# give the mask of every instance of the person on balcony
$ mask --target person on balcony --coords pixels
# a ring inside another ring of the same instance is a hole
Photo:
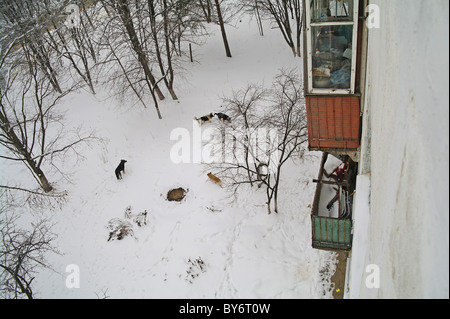
[[[331,173],[327,173],[325,169],[324,170],[324,174],[327,178],[331,178],[335,180],[338,184],[339,183],[343,182],[345,176],[348,171],[349,167],[349,166],[348,162],[343,162],[335,168]],[[329,202],[326,207],[329,211],[330,210],[334,203],[338,200],[339,196],[339,188],[333,188],[336,190],[336,194]],[[344,184],[343,187],[347,187]]]
[[[324,170],[324,174],[327,178],[331,178],[340,183],[341,182],[343,181],[344,177],[347,172],[349,168],[348,162],[343,162],[335,168],[330,174],[326,172],[325,168]],[[343,166],[341,165],[344,164]]]

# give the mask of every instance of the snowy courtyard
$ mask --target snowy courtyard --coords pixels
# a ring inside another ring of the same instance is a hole
[[[193,46],[194,63],[187,63],[176,85],[179,101],[168,99],[159,104],[163,120],[158,119],[154,108],[127,104],[110,97],[107,90],[99,86],[95,96],[87,90],[68,95],[59,106],[64,111],[66,126],[95,132],[97,139],[78,148],[78,157],[66,158],[57,167],[66,173],[51,182],[57,192],[68,191],[67,201],[60,207],[35,210],[26,206],[18,209],[24,226],[40,218],[47,218],[54,224],[51,230],[56,236],[54,243],[60,254],[51,253],[46,257],[51,269],[40,268],[33,283],[35,298],[332,298],[333,289],[330,280],[335,268],[335,253],[312,249],[311,244],[310,209],[315,187],[311,181],[316,176],[322,153],[311,152],[290,162],[283,169],[280,186],[279,213],[267,214],[264,190],[256,187],[241,188],[238,194],[231,194],[209,180],[203,163],[174,164],[169,155],[175,142],[169,138],[176,127],[194,131],[193,117],[220,111],[222,99],[252,82],[269,86],[281,68],[295,68],[301,76],[302,59],[293,56],[277,29],[272,29],[267,21],[264,26],[266,35],[260,37],[256,22],[244,17],[232,22],[227,31],[233,58],[226,58],[219,27],[213,24],[207,25],[211,34],[202,46]],[[133,235],[109,241],[108,222],[114,219],[125,220],[127,206],[132,215],[147,211],[146,225],[139,226],[128,219]],[[25,184],[29,173],[21,166],[6,162],[0,166],[3,182],[19,181]],[[178,187],[184,187],[188,192],[181,202],[166,201],[167,191]],[[113,171],[122,158],[127,160],[122,180],[117,180]]]
[[[179,313],[213,314],[214,306],[189,304],[188,299],[292,299],[321,299],[448,298],[448,221],[449,166],[448,84],[448,0],[411,0],[407,7],[402,1],[356,0],[311,0],[303,12],[302,1],[270,1],[76,0],[39,1],[16,0],[0,2],[0,235],[0,295],[2,299],[173,299],[180,300]],[[269,306],[263,302],[254,308]]]

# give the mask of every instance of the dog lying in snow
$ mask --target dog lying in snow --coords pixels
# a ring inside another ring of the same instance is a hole
[[[128,161],[124,160],[121,160],[120,164],[119,164],[115,170],[115,174],[117,179],[122,179],[122,174],[121,174],[122,172],[125,173],[125,163]]]
[[[210,172],[207,175],[211,181],[215,183],[221,187],[222,187],[221,180],[221,179],[217,177]]]
[[[230,123],[231,122],[231,118],[227,115],[223,113],[214,113],[214,115],[218,117],[218,119],[222,121],[222,122],[226,122]]]
[[[212,113],[209,114],[201,117],[200,118],[194,117],[194,120],[198,122],[199,125],[201,125],[207,122],[210,122],[211,120],[214,116],[214,114]]]

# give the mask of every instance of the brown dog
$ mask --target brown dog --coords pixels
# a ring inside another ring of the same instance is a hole
[[[221,179],[217,177],[210,172],[207,175],[211,181],[212,181],[221,187],[222,187],[221,180]]]

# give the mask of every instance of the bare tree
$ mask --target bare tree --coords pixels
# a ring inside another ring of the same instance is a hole
[[[169,29],[169,7],[167,4],[167,0],[163,0],[163,14],[164,36],[164,43],[166,48],[167,66],[167,75],[166,86],[170,94],[174,100],[179,100],[173,88],[174,76],[172,61],[172,53],[173,51],[170,44],[170,40],[171,32]],[[163,72],[164,78],[166,78],[166,74]]]
[[[212,21],[212,10],[213,4],[212,6],[211,0],[198,0],[200,7],[201,8],[207,23],[213,22]]]
[[[259,22],[258,26],[262,34],[262,27],[260,24],[260,15],[269,19],[276,24],[286,42],[293,52],[294,56],[301,56],[301,52],[300,48],[303,17],[301,5],[301,0],[245,0],[242,4],[246,11],[250,12],[256,16]]]
[[[22,202],[26,204],[34,209],[39,208],[53,209],[62,208],[66,200],[68,194],[66,191],[60,192],[54,192],[46,193],[39,189],[28,189],[18,186],[0,185],[0,197],[7,197],[16,199],[20,198]]]
[[[101,0],[110,13],[110,19],[105,25],[102,38],[102,44],[107,46],[110,56],[114,58],[106,62],[114,61],[119,63],[119,68],[129,86],[139,99],[145,105],[143,98],[144,93],[139,74],[140,70],[130,60],[126,49],[131,48],[137,59],[139,67],[143,72],[146,85],[152,95],[159,118],[162,118],[157,99],[164,99],[164,95],[159,87],[159,83],[164,83],[173,99],[178,99],[174,89],[175,67],[174,57],[176,50],[175,43],[181,44],[181,39],[185,30],[194,26],[189,14],[189,1],[146,0],[144,8],[140,3],[127,0]],[[123,35],[117,32],[118,27],[124,30]],[[159,76],[152,70],[159,69]],[[118,80],[117,74],[112,77]],[[179,51],[181,56],[181,48]]]
[[[102,66],[101,74],[109,74],[104,79],[114,85],[114,91],[123,96],[130,91],[137,97],[139,102],[146,106],[145,97],[150,91],[158,112],[158,116],[161,118],[157,98],[163,83],[174,101],[178,99],[175,90],[175,78],[183,69],[183,57],[188,55],[182,48],[182,42],[196,43],[205,33],[198,3],[186,0],[150,0],[142,1],[120,0],[102,0],[103,7],[108,10],[109,14],[101,29],[100,44],[104,49],[105,58],[100,62]],[[151,79],[150,72],[154,80]]]
[[[84,10],[80,11],[78,6],[67,0],[54,1],[50,0],[35,1],[29,0],[12,0],[0,4],[0,22],[2,26],[1,35],[2,33],[1,46],[7,46],[9,42],[13,43],[15,53],[25,59],[25,56],[31,57],[39,67],[41,71],[52,85],[55,91],[62,93],[64,89],[62,86],[70,73],[74,70],[76,75],[89,86],[90,90],[95,94],[92,72],[97,58],[97,53],[90,38],[93,25],[86,8],[85,0],[76,1]],[[68,8],[77,8],[76,12],[70,13]],[[69,65],[65,64],[64,60],[69,61]]]
[[[2,46],[8,46],[10,42],[15,46],[15,50],[21,48],[21,52],[32,57],[36,64],[56,91],[61,93],[62,89],[58,77],[58,62],[53,50],[48,44],[43,35],[44,31],[47,26],[47,17],[46,10],[43,3],[39,1],[27,0],[13,0],[0,3],[0,19],[2,22]]]
[[[151,35],[145,27],[145,20],[141,18],[142,10],[133,10],[135,7],[131,1],[123,0],[101,0],[103,8],[109,15],[98,29],[98,42],[103,56],[101,61],[99,61],[99,72],[102,76],[104,83],[111,87],[113,95],[125,99],[130,89],[142,104],[146,107],[146,97],[150,93],[158,118],[162,119],[158,101],[165,98],[161,90],[158,85],[161,80],[156,80],[152,70],[151,59],[152,55],[149,49],[149,45],[148,40],[151,40]]]
[[[299,78],[297,72],[293,70],[289,71],[283,70],[281,74],[276,77],[273,87],[273,101],[274,105],[273,112],[273,116],[270,116],[273,127],[278,129],[278,139],[273,146],[277,148],[278,153],[274,163],[274,172],[268,175],[268,178],[264,182],[268,190],[269,205],[272,195],[274,200],[274,211],[278,213],[278,192],[280,181],[282,166],[295,154],[299,154],[302,145],[306,144],[308,138],[307,131],[306,113],[304,105],[303,89]],[[269,162],[269,170],[271,164]],[[269,180],[272,176],[273,180]]]
[[[17,299],[24,297],[32,300],[34,296],[32,286],[38,267],[50,268],[46,260],[47,253],[58,253],[52,242],[57,238],[51,231],[51,226],[48,220],[41,220],[31,225],[30,230],[21,229],[16,226],[17,217],[8,215],[3,207],[0,212],[3,216],[0,220],[0,236],[2,243],[0,250],[0,271],[1,277],[0,285],[2,293],[6,298]]]
[[[252,150],[249,147],[254,146],[248,142],[253,140],[252,138],[253,134],[257,134],[258,128],[262,126],[264,120],[257,111],[259,105],[259,109],[265,104],[268,93],[261,85],[251,84],[246,89],[233,92],[233,97],[223,99],[223,103],[225,107],[225,111],[233,120],[233,128],[239,127],[237,135],[235,129],[232,131],[226,131],[227,134],[223,134],[226,140],[232,141],[233,145],[229,148],[233,150],[233,160],[237,160],[236,156],[241,155],[244,161],[245,167],[250,168],[250,158],[252,154]],[[251,176],[252,171],[248,170],[247,173],[248,181],[252,187],[253,185],[253,179]],[[239,138],[235,137],[239,134]],[[254,158],[258,162],[258,158]]]
[[[110,96],[121,101],[132,102],[129,91],[137,98],[137,102],[142,104],[146,108],[146,98],[149,92],[148,82],[141,66],[130,49],[129,40],[124,34],[121,20],[108,5],[109,4],[102,0],[102,9],[108,12],[108,17],[96,31],[98,32],[97,38],[97,43],[102,58],[98,60],[98,73],[102,75],[100,79],[101,86],[110,87]],[[152,99],[154,99],[154,95],[151,91]]]
[[[260,10],[261,12],[261,5],[259,0],[243,0],[241,4],[243,11],[255,17],[260,35],[264,37],[264,32],[261,15]]]
[[[301,5],[301,0],[291,0],[292,5],[296,23],[295,25],[296,37],[296,42],[297,56],[301,58],[301,35],[303,23],[304,14],[303,13],[303,9]]]
[[[8,62],[8,55],[0,57],[0,64],[1,69],[0,78],[0,144],[8,153],[0,155],[0,157],[9,160],[23,162],[30,171],[40,186],[45,192],[49,192],[53,189],[42,168],[45,159],[52,161],[54,157],[74,148],[77,144],[94,138],[92,134],[83,137],[79,136],[75,140],[69,141],[65,140],[67,134],[62,123],[62,115],[55,111],[55,107],[64,96],[71,92],[70,88],[61,94],[55,91],[52,85],[42,73],[40,69],[31,56],[26,55],[25,64],[13,59]]]
[[[220,176],[227,187],[235,192],[241,185],[258,185],[258,188],[264,186],[266,193],[268,213],[274,211],[278,213],[278,193],[283,165],[296,154],[301,151],[301,147],[307,140],[307,129],[301,84],[295,71],[283,71],[275,78],[272,88],[268,89],[258,85],[249,85],[247,88],[234,93],[233,97],[224,99],[224,111],[232,117],[231,127],[226,124],[220,125],[218,129],[220,133],[217,139],[221,142],[213,146],[211,151],[214,155],[214,160],[206,167],[213,170]]]
[[[167,78],[165,73],[166,73],[162,55],[160,47],[159,38],[159,30],[160,28],[157,22],[156,3],[154,3],[158,1],[152,0],[147,1],[149,12],[149,14],[151,33],[154,44],[155,49],[155,53],[161,73],[163,77],[163,80],[167,88],[169,88],[169,82]],[[164,30],[168,29],[167,28],[167,17],[166,19],[167,14],[165,10],[163,11],[164,21]],[[168,89],[174,99],[177,99],[172,86],[172,90]],[[166,1],[164,1],[164,5],[166,5]]]
[[[173,69],[172,60],[173,51],[171,47],[170,41],[169,18],[169,11],[170,9],[168,5],[167,0],[163,0],[162,3],[161,14],[163,18],[162,23],[162,28],[159,28],[157,24],[155,5],[154,0],[148,0],[149,12],[150,17],[152,34],[154,43],[155,51],[158,62],[162,76],[164,82],[173,100],[177,100],[178,98],[174,90],[173,83],[174,85],[174,73]],[[164,62],[162,57],[159,40],[159,29],[163,30],[163,40],[166,56],[167,66],[167,70]]]
[[[94,27],[83,1],[78,2],[84,8],[83,12],[72,13],[77,15],[77,21],[69,24],[63,18],[69,19],[69,17],[65,17],[64,14],[67,7],[54,7],[52,2],[44,1],[47,16],[47,20],[43,37],[52,49],[59,57],[67,59],[70,64],[69,71],[72,67],[75,71],[88,86],[91,92],[95,95],[94,83],[92,73],[97,57],[97,52],[90,38]]]
[[[162,119],[162,117],[157,100],[156,95],[161,101],[165,98],[159,87],[156,79],[152,72],[147,52],[145,49],[145,44],[144,39],[140,38],[133,22],[133,17],[129,2],[128,0],[113,0],[109,2],[110,6],[117,12],[131,47],[134,52],[137,56],[138,61],[144,72],[145,76],[145,81],[152,95],[157,113],[159,118]]]
[[[232,57],[231,52],[228,41],[225,28],[224,20],[222,15],[222,11],[220,5],[219,0],[215,0],[216,9],[219,23],[221,30],[222,38],[224,43],[226,54],[226,56],[231,58]]]

